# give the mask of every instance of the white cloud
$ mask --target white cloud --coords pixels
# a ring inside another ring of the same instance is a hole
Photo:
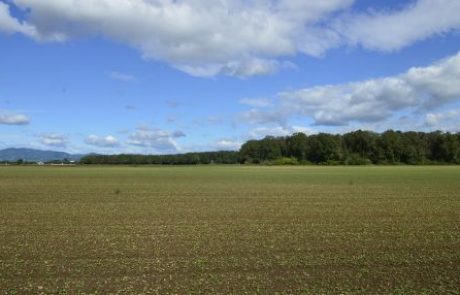
[[[136,78],[134,76],[127,74],[115,71],[113,71],[110,73],[110,77],[115,80],[125,81],[126,82],[132,81]]]
[[[254,108],[239,115],[235,123],[244,122],[252,124],[268,124],[275,123],[284,126],[287,120],[292,114],[292,110],[285,108],[265,109],[263,110]]]
[[[66,37],[64,34],[58,32],[45,34],[41,34],[38,30],[36,26],[26,21],[20,21],[14,17],[10,13],[10,6],[6,3],[0,1],[0,32],[3,32],[7,34],[21,33],[22,34],[38,41],[54,41],[56,42],[65,41]]]
[[[406,80],[421,96],[425,95],[426,101],[425,103],[427,107],[433,107],[441,105],[460,98],[460,51],[458,54],[443,60],[428,67],[418,67],[410,69],[402,78]]]
[[[182,131],[169,132],[159,129],[152,129],[148,127],[144,126],[136,129],[136,131],[129,135],[128,144],[140,147],[149,148],[153,149],[154,152],[159,153],[173,153],[177,152],[181,150],[177,143],[176,143],[175,139],[186,136]]]
[[[10,15],[9,7],[6,3],[0,2],[0,31],[8,34],[17,33],[21,33],[32,38],[36,38],[37,34],[36,28],[34,26],[30,25],[26,22],[21,22],[16,19]]]
[[[239,103],[250,106],[255,107],[268,107],[272,105],[272,103],[269,99],[263,98],[256,98],[252,99],[248,98],[249,99],[241,99],[239,102]]]
[[[86,144],[95,146],[100,147],[116,147],[120,145],[118,139],[110,135],[103,137],[102,137],[95,135],[89,135],[85,140]]]
[[[273,74],[284,68],[291,68],[295,66],[291,63],[287,62],[280,62],[276,60],[258,58],[252,57],[254,58],[245,58],[244,60],[234,61],[230,61],[224,64],[216,64],[218,63],[199,65],[182,65],[176,66],[176,68],[193,76],[204,77],[210,77],[219,74],[221,74],[243,78]]]
[[[32,0],[13,0],[14,4],[23,9],[29,9],[28,22],[35,31],[34,37],[44,39],[59,35],[62,39],[80,36],[104,36],[129,45],[140,50],[145,58],[165,61],[177,68],[195,76],[209,76],[217,74],[226,74],[244,77],[272,73],[284,65],[277,58],[297,53],[297,36],[302,33],[304,27],[322,19],[327,15],[351,5],[352,0],[330,0],[320,4],[312,2],[301,3],[297,0],[275,1],[256,1],[234,0],[212,1],[198,0],[184,1],[162,0],[103,0],[99,1],[85,0],[76,1],[68,0],[55,1],[51,0],[36,1]],[[299,13],[299,9],[303,9],[304,13]]]
[[[452,110],[435,113],[428,113],[425,118],[425,124],[429,127],[433,129],[445,130],[458,132],[460,129],[460,109],[454,109]]]
[[[301,132],[308,135],[317,133],[316,131],[312,129],[307,127],[297,126],[276,126],[274,127],[259,127],[254,129],[250,131],[249,136],[251,138],[262,138],[268,136],[275,136],[279,137],[292,135],[292,134]]]
[[[312,134],[316,134],[317,132],[317,131],[311,128],[303,126],[294,126],[296,125],[290,127],[291,134],[292,133],[300,133],[300,132],[308,135]]]
[[[305,116],[313,118],[317,125],[329,125],[333,126],[346,125],[354,121],[367,123],[384,121],[399,111],[423,111],[428,107],[439,107],[460,98],[460,52],[454,56],[427,67],[412,68],[400,75],[345,84],[321,86],[280,93],[280,106],[277,106],[277,114],[269,111],[252,110],[250,114],[253,121],[261,123],[286,121],[288,116]]]
[[[0,109],[0,125],[4,124],[5,125],[26,125],[30,123],[30,122],[29,118],[25,115],[21,114],[18,114],[6,111],[1,111]]]
[[[460,29],[460,18],[458,14],[460,10],[460,1],[456,0],[421,0],[413,2],[401,10],[370,11],[364,14],[359,14],[349,15],[336,23],[335,29],[342,34],[347,42],[351,44],[359,44],[367,48],[388,51],[397,50],[412,44],[418,41],[437,35]]]
[[[273,73],[292,64],[283,60],[299,54],[319,57],[332,48],[345,45],[359,45],[372,50],[396,50],[430,37],[460,29],[460,19],[457,14],[460,9],[460,0],[418,0],[403,8],[384,10],[351,11],[354,0],[333,0],[315,1],[295,0],[271,1],[223,0],[218,1],[198,0],[99,0],[59,0],[11,0],[18,8],[27,10],[26,21],[19,21],[10,14],[6,3],[0,2],[0,30],[9,33],[18,32],[40,41],[62,41],[77,37],[101,37],[108,38],[138,49],[146,59],[163,61],[178,69],[195,76],[211,76],[219,74],[246,77]]]
[[[456,112],[451,112],[441,115],[432,113],[434,110],[458,104],[460,99],[460,53],[425,67],[415,67],[399,75],[341,84],[319,86],[283,92],[278,94],[278,98],[271,106],[267,107],[263,104],[237,116],[235,123],[245,123],[257,126],[251,132],[252,137],[271,135],[281,136],[293,133],[290,122],[294,120],[311,121],[313,125],[340,130],[348,130],[355,128],[370,128],[375,130],[385,128],[419,129],[429,126],[444,130],[453,130],[450,126],[455,124],[453,117]],[[425,125],[422,118],[427,115]]]
[[[250,137],[253,138],[261,138],[267,136],[285,136],[290,135],[290,131],[280,126],[275,126],[277,127],[259,127],[254,129],[250,131]]]
[[[67,140],[66,136],[60,134],[52,133],[50,134],[44,134],[40,136],[40,142],[45,145],[47,146],[56,147],[66,147],[68,141]]]
[[[218,70],[220,73],[232,76],[243,78],[255,76],[259,76],[273,74],[283,69],[291,69],[296,68],[296,65],[290,62],[286,61],[280,62],[276,60],[272,59],[267,59],[254,58],[244,61],[234,62],[230,62],[223,68]],[[210,74],[214,75],[218,73],[218,72],[212,73]]]
[[[369,122],[379,121],[385,119],[394,111],[414,105],[416,98],[413,88],[403,80],[391,77],[341,85],[331,85],[304,89],[292,92],[281,93],[281,96],[284,104],[297,112],[301,115],[313,116],[317,125],[345,125],[354,120],[358,121]]]
[[[242,144],[240,141],[237,141],[229,139],[224,139],[217,141],[215,145],[215,149],[220,150],[239,150]]]
[[[233,137],[228,138],[222,138],[215,141],[210,142],[206,143],[199,143],[195,142],[194,144],[186,146],[180,151],[184,153],[193,152],[198,152],[221,151],[234,151],[239,150],[241,146],[246,140],[242,138]]]

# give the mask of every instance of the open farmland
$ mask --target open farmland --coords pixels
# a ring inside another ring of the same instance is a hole
[[[234,166],[160,167],[0,167],[0,292],[7,294],[26,293],[220,293],[298,293],[435,294],[460,293],[460,167],[256,167]]]

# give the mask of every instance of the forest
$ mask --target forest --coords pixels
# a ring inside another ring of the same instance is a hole
[[[449,133],[438,131],[428,133],[411,131],[405,132],[389,130],[382,133],[358,130],[344,134],[335,134],[321,133],[313,135],[307,135],[303,133],[296,133],[290,136],[278,137],[268,136],[260,140],[250,140],[243,144],[239,151],[227,151],[192,153],[172,155],[90,155],[82,158],[80,162],[84,164],[152,164],[175,165],[206,164],[253,164],[276,165],[318,164],[323,165],[363,165],[372,164],[385,165],[406,164],[411,165],[434,164],[460,164],[460,133]]]

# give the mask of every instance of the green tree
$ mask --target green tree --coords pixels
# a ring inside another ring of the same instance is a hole
[[[307,158],[308,146],[308,136],[303,133],[296,133],[286,139],[287,145],[287,156],[290,157],[295,157],[299,162],[303,162],[308,159]]]
[[[307,142],[307,159],[314,163],[324,163],[322,164],[337,162],[337,163],[341,160],[342,152],[341,142],[340,137],[324,133],[321,133],[317,135],[309,136]]]

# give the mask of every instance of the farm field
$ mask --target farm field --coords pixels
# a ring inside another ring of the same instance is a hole
[[[277,292],[281,294],[460,294],[460,167],[445,166],[337,167],[272,167],[236,166],[130,167],[71,167],[0,167],[0,292],[4,294],[51,293],[121,293],[181,294],[200,293],[264,294]]]

